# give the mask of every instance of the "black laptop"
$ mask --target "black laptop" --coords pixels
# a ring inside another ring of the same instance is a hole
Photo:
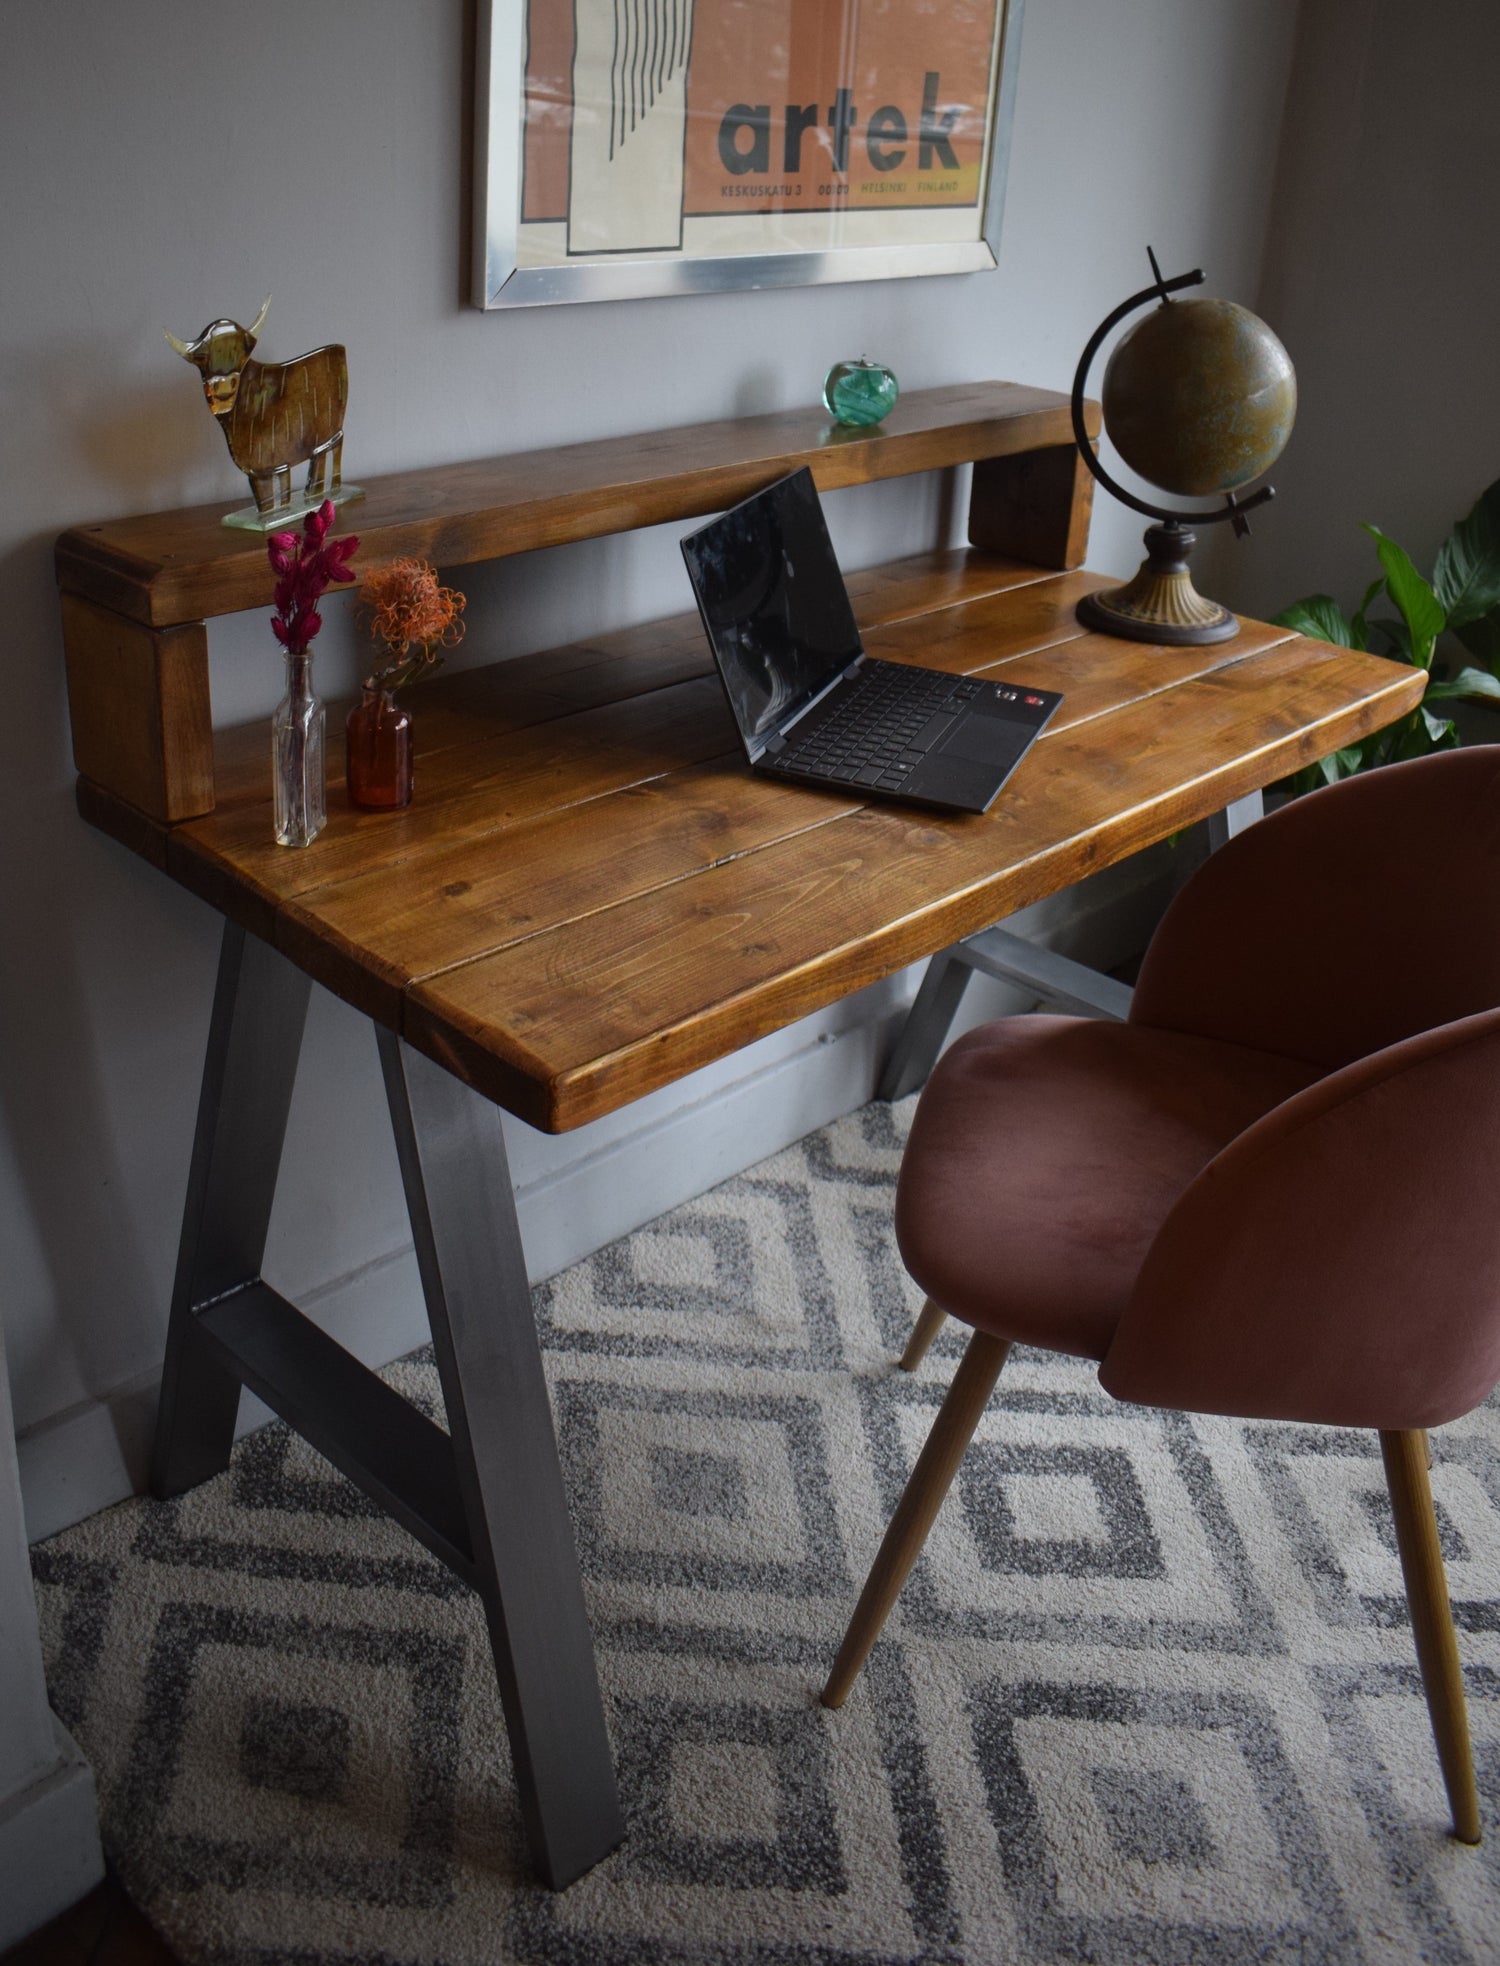
[[[756,494],[681,541],[689,576],[737,726],[753,768],[788,778],[962,811],[984,812],[1062,699],[1058,693],[872,659],[863,650],[811,473],[805,467]]]

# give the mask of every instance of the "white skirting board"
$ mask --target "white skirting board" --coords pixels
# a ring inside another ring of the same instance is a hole
[[[74,1743],[48,1708],[15,1456],[12,1450],[13,1419],[4,1339],[0,1335],[0,1954],[66,1909],[94,1885],[104,1872],[92,1773]]]
[[[885,980],[599,1122],[564,1136],[545,1136],[507,1118],[506,1133],[532,1281],[539,1281],[867,1101],[921,974],[916,968]],[[154,1369],[31,1430],[17,1442],[29,1538],[39,1540],[144,1487],[158,1379]],[[1006,926],[1098,968],[1110,968],[1140,952],[1167,898],[1202,854],[1196,841],[1152,850],[1011,917]],[[271,1277],[348,1350],[375,1367],[426,1343],[428,1334],[413,1252],[405,1239],[355,1272],[323,1283]],[[989,978],[974,976],[952,1031],[955,1036],[979,1022],[1034,1007],[1034,1001]],[[240,1432],[265,1424],[268,1409],[248,1393],[241,1401]]]
[[[104,1876],[104,1866],[99,1837],[94,1781],[91,1769],[65,1729],[53,1719],[57,1756],[55,1764],[18,1793],[0,1799],[0,1952],[4,1952],[77,1902]]]

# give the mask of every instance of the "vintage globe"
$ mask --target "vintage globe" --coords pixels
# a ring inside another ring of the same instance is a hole
[[[1269,327],[1248,309],[1218,298],[1170,299],[1146,314],[1119,342],[1107,364],[1101,391],[1104,426],[1123,460],[1152,486],[1176,496],[1201,497],[1233,493],[1269,469],[1289,441],[1296,410],[1296,378],[1285,348]]]
[[[1197,526],[1228,520],[1238,535],[1248,532],[1247,516],[1273,497],[1270,485],[1242,491],[1278,458],[1291,432],[1296,406],[1295,373],[1282,343],[1262,321],[1241,306],[1220,300],[1172,298],[1204,280],[1200,269],[1167,280],[1148,247],[1154,283],[1113,308],[1087,342],[1075,372],[1071,404],[1074,437],[1083,464],[1122,503],[1155,521],[1145,532],[1146,557],[1134,578],[1120,587],[1092,591],[1077,602],[1077,617],[1091,630],[1169,646],[1211,643],[1235,636],[1240,625],[1230,610],[1196,592],[1188,566]],[[1116,482],[1100,457],[1088,427],[1084,392],[1092,362],[1106,339],[1129,315],[1156,302],[1155,308],[1122,337],[1106,368],[1102,393],[1103,423],[1124,461],[1152,486],[1173,496],[1224,501],[1216,507],[1169,511]]]

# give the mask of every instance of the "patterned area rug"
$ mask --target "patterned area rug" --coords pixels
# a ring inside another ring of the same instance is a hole
[[[829,1715],[814,1700],[885,1520],[953,1367],[952,1330],[915,1378],[893,1369],[918,1302],[889,1235],[891,1191],[908,1109],[870,1106],[584,1262],[537,1294],[630,1835],[625,1847],[567,1893],[551,1895],[527,1879],[484,1629],[470,1594],[280,1426],[244,1441],[229,1473],[175,1503],[126,1503],[38,1548],[35,1560],[55,1704],[98,1770],[107,1842],[127,1888],[187,1962],[540,1962],[556,1966],[899,1962],[1469,1962],[1500,1956],[1500,1407],[1443,1431],[1434,1477],[1467,1677],[1489,1843],[1474,1851],[1452,1841],[1418,1679],[1374,1437],[1116,1407],[1085,1366],[1028,1352],[1014,1356],[923,1561],[850,1703]],[[437,1411],[436,1373],[421,1354],[392,1369],[403,1392]]]

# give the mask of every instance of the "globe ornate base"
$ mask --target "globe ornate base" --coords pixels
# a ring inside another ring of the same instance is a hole
[[[1077,618],[1088,628],[1118,637],[1172,646],[1212,644],[1236,635],[1240,622],[1226,608],[1201,596],[1194,587],[1186,563],[1196,535],[1176,524],[1149,526],[1144,537],[1148,553],[1134,579],[1122,586],[1088,595],[1077,604]]]

